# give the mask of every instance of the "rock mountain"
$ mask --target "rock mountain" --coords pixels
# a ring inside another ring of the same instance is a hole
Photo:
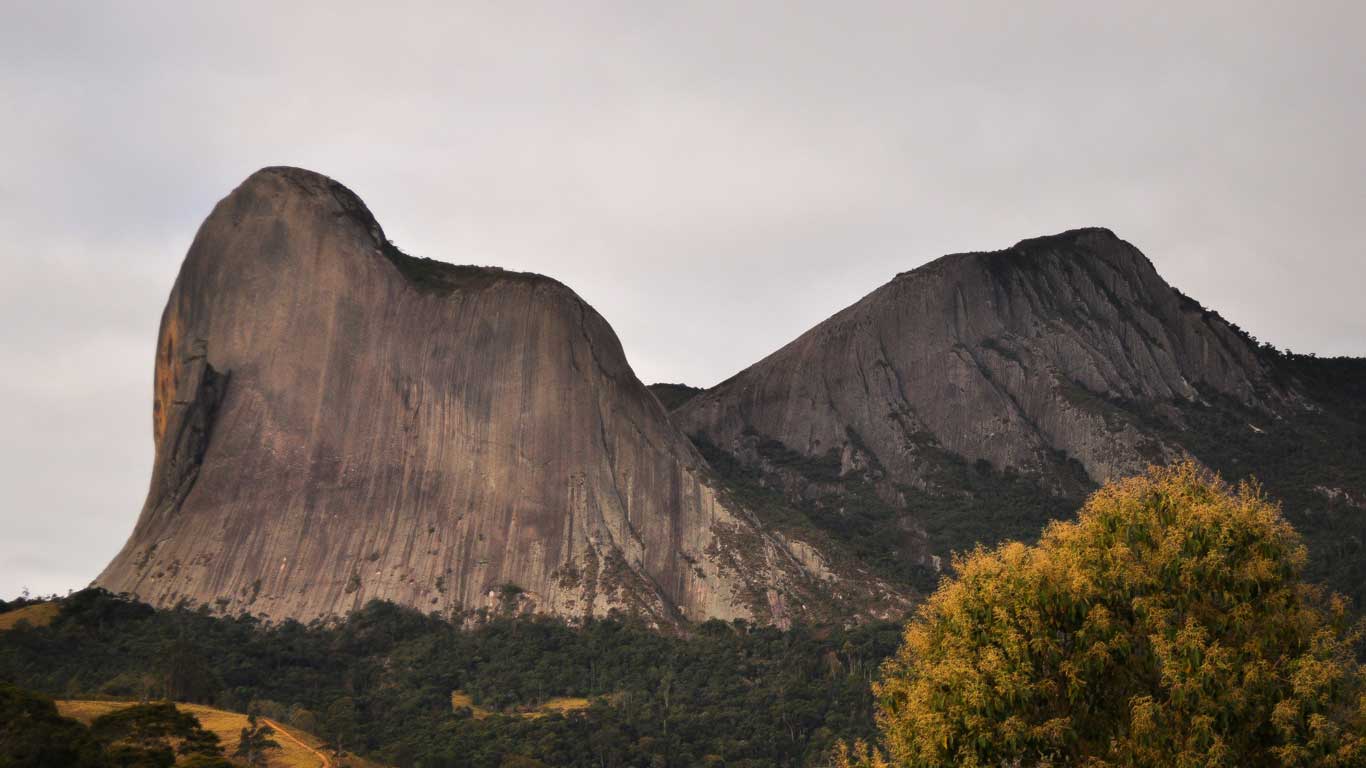
[[[157,350],[153,417],[157,456],[148,497],[132,536],[96,584],[158,604],[207,604],[225,612],[308,619],[342,614],[378,597],[430,611],[546,612],[577,618],[624,609],[665,625],[717,616],[779,623],[899,613],[943,574],[952,552],[1009,538],[1031,538],[1050,519],[1067,516],[1097,483],[1189,454],[1231,478],[1259,475],[1311,541],[1313,575],[1360,599],[1366,594],[1366,361],[1319,359],[1276,352],[1166,283],[1143,254],[1105,229],[1085,229],[1021,242],[1005,251],[951,255],[899,276],[726,382],[704,392],[681,385],[641,385],[607,322],[568,288],[548,277],[415,259],[392,246],[359,198],[335,181],[300,169],[272,168],[257,172],[217,205],[194,239],[163,316]]]
[[[1294,398],[1274,381],[1257,348],[1225,322],[1171,288],[1137,249],[1103,229],[1087,229],[1022,242],[1007,251],[947,256],[898,277],[717,388],[687,402],[677,417],[684,429],[729,446],[747,433],[758,433],[813,458],[837,450],[842,462],[875,461],[901,482],[916,482],[927,474],[922,447],[929,442],[968,460],[1046,477],[1051,487],[1064,490],[1074,467],[1097,482],[1141,471],[1150,463],[1173,459],[1181,450],[1140,427],[1116,401],[1161,404],[1198,401],[1204,392],[1218,393],[1256,410],[1269,410]]]
[[[712,471],[632,371],[610,326],[569,288],[547,277],[415,259],[394,248],[359,198],[331,179],[298,168],[269,168],[254,174],[215,207],[192,243],[163,314],[157,348],[153,418],[156,459],[148,497],[130,540],[95,583],[158,605],[205,604],[227,611],[306,620],[344,613],[377,598],[430,610],[544,611],[578,618],[626,609],[665,623],[714,617],[786,622],[791,616],[817,615],[846,589],[899,603],[896,592],[833,572],[813,547],[761,528],[748,510],[724,498]]]
[[[1366,579],[1360,564],[1366,517],[1366,417],[1363,411],[1366,360],[1321,360],[1277,352],[1166,283],[1141,251],[1104,229],[1082,229],[1020,242],[1007,250],[946,256],[896,278],[727,381],[703,393],[678,395],[674,419],[736,484],[778,491],[797,512],[797,527],[819,530],[854,547],[864,561],[926,587],[932,586],[951,553],[1005,538],[1031,538],[1050,519],[1070,514],[1096,484],[1190,454],[1232,479],[1254,474],[1287,503],[1287,514],[1311,540],[1316,575],[1359,597]]]

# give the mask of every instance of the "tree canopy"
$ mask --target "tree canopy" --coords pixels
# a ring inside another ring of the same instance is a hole
[[[280,750],[280,744],[272,738],[276,732],[269,724],[259,723],[257,717],[254,713],[248,715],[248,726],[241,729],[238,746],[234,753],[234,757],[242,758],[249,766],[264,766],[268,764],[267,751],[272,750]]]
[[[196,756],[202,760],[219,759],[209,764],[221,764],[222,749],[217,736],[204,728],[192,713],[181,711],[171,702],[156,702],[119,709],[96,718],[91,724],[90,732],[104,747],[107,760],[113,765],[146,768],[174,765],[176,752],[183,756]]]
[[[232,764],[223,758],[217,736],[203,728],[195,716],[164,702],[126,707],[96,718],[89,728],[76,720],[61,716],[52,699],[0,681],[0,768],[168,768],[176,764],[184,768],[232,768]]]
[[[1306,549],[1275,505],[1251,482],[1232,487],[1189,462],[1106,485],[1089,498],[1075,522],[1053,522],[1035,547],[1012,542],[991,550],[979,548],[956,563],[956,577],[943,584],[906,627],[900,649],[885,665],[875,689],[884,756],[858,747],[842,761],[909,766],[1358,766],[1366,763],[1366,689],[1355,652],[1360,636],[1345,602],[1301,581]]]
[[[851,627],[798,625],[788,629],[714,620],[694,626],[688,635],[662,633],[629,616],[595,618],[575,627],[549,617],[500,617],[467,628],[391,604],[373,603],[337,622],[263,624],[250,617],[222,617],[202,609],[157,610],[94,589],[65,598],[51,625],[0,632],[0,678],[50,696],[69,698],[165,697],[168,646],[188,642],[205,669],[198,677],[215,685],[206,702],[221,709],[248,712],[316,734],[337,749],[388,764],[429,768],[501,768],[505,762],[534,760],[557,768],[721,764],[735,768],[818,765],[840,738],[870,737],[875,731],[870,681],[881,662],[895,652],[902,623],[876,622]],[[590,705],[579,710],[543,707],[556,699],[581,699]],[[451,694],[461,693],[470,706],[458,706]]]
[[[105,764],[101,747],[81,723],[60,716],[56,707],[51,699],[19,688],[6,682],[0,682],[0,768],[102,768]]]

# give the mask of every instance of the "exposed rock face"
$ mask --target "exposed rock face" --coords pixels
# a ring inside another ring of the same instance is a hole
[[[814,548],[762,531],[747,512],[719,497],[710,469],[632,372],[608,323],[569,289],[546,277],[412,259],[393,248],[359,199],[331,179],[297,169],[271,168],[254,174],[216,207],[195,238],[163,314],[156,361],[154,422],[157,458],[149,496],[131,539],[95,583],[157,604],[204,603],[229,611],[305,620],[347,612],[376,597],[440,612],[479,608],[546,611],[576,618],[617,608],[643,612],[657,620],[746,617],[779,622],[814,609],[835,578]]]
[[[337,616],[378,597],[440,613],[482,608],[584,617],[618,609],[643,613],[662,624],[713,617],[776,621],[895,612],[942,575],[951,552],[1006,538],[1032,538],[1047,520],[1068,515],[1095,484],[1189,452],[1232,479],[1254,472],[1279,499],[1311,545],[1310,576],[1366,601],[1366,464],[1366,361],[1277,355],[1164,282],[1141,253],[1106,230],[1087,229],[1022,242],[1004,252],[951,255],[900,276],[723,384],[704,392],[681,385],[641,385],[606,322],[566,287],[546,277],[414,259],[394,249],[359,198],[329,178],[277,167],[256,173],[215,208],[190,249],[163,316],[156,360],[154,422],[157,457],[147,500],[133,535],[96,584],[164,606],[184,601],[277,619]]]
[[[1366,444],[1366,409],[1359,395],[1366,361],[1322,360],[1276,353],[1165,283],[1140,251],[1103,229],[1085,229],[1021,242],[1007,251],[950,255],[899,276],[726,382],[686,400],[671,415],[730,483],[779,491],[801,529],[818,529],[884,577],[932,589],[955,552],[1009,538],[1032,539],[1049,520],[1070,516],[1096,484],[1189,454],[1234,480],[1253,474],[1286,504],[1287,516],[1310,540],[1310,576],[1366,600],[1366,516],[1347,501],[1366,492],[1360,452]],[[1336,495],[1313,491],[1315,485],[1344,490]]]
[[[1149,463],[1173,458],[1181,449],[1140,427],[1125,404],[1139,402],[1161,409],[1174,402],[1193,402],[1213,391],[1262,411],[1285,403],[1292,396],[1275,384],[1256,346],[1228,324],[1166,284],[1139,250],[1102,229],[1086,229],[1022,242],[1007,251],[951,255],[901,275],[740,374],[683,404],[675,417],[680,426],[725,448],[754,432],[814,458],[836,450],[848,464],[852,453],[877,461],[895,481],[912,483],[924,476],[924,447],[932,444],[972,461],[983,460],[997,468],[1042,474],[1057,491],[1067,489],[1069,460],[1076,460],[1093,481],[1139,472]]]

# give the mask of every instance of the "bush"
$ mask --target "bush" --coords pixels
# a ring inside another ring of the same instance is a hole
[[[1250,482],[1232,488],[1189,462],[1103,487],[1088,500],[1076,522],[1050,524],[1036,547],[1010,543],[993,550],[979,549],[956,564],[957,578],[944,583],[905,629],[901,650],[885,664],[876,692],[886,762],[908,766],[1085,765],[1166,766],[1358,766],[1366,763],[1366,695],[1353,644],[1359,642],[1346,603],[1300,581],[1306,549],[1275,506]],[[836,762],[878,764],[885,758],[857,747]]]
[[[77,722],[60,716],[52,700],[0,681],[0,768],[101,768],[106,764],[101,749],[84,726]]]

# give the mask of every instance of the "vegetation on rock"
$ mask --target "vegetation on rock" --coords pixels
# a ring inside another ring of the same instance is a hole
[[[657,398],[667,411],[671,412],[705,390],[680,383],[654,383],[647,387]]]

